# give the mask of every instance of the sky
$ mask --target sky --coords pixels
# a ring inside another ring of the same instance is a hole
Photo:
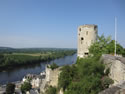
[[[113,40],[114,39],[114,35],[115,17],[117,17],[117,40],[124,48],[125,46],[125,0],[0,0],[0,46],[8,47],[21,48],[31,48],[35,47],[42,48],[40,47],[63,48],[77,48],[77,29],[79,25],[88,24],[94,24],[98,25],[98,34],[100,35],[105,34],[103,35],[107,36],[111,35]]]

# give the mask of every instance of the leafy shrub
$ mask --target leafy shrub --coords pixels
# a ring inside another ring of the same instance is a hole
[[[104,72],[105,67],[104,66],[97,58],[93,57],[90,57],[86,58],[83,59],[81,58],[78,59],[76,64],[71,66],[65,66],[62,68],[62,72],[60,73],[58,86],[64,90],[64,94],[98,94],[102,89],[103,91],[103,87],[101,83],[102,80],[101,80],[104,75],[105,75]]]
[[[65,90],[71,81],[72,80],[70,72],[71,74],[70,70],[71,72],[71,70],[70,66],[67,65],[62,68],[62,72],[60,73],[59,80],[59,84],[58,82],[59,86],[60,87],[61,87]]]
[[[125,48],[122,53],[122,56],[125,57]]]
[[[32,86],[29,82],[25,82],[21,85],[21,89],[22,93],[26,93],[25,92],[30,90],[32,87]]]
[[[6,94],[13,94],[15,91],[15,84],[12,83],[8,83],[6,87]]]
[[[51,70],[52,69],[53,70],[59,67],[57,64],[53,63],[50,65]]]
[[[110,68],[107,68],[105,72],[105,75],[109,76],[108,75],[110,72]]]
[[[115,82],[107,76],[104,76],[102,79],[102,85],[104,89],[108,88],[110,84],[113,84]]]
[[[46,91],[46,94],[56,94],[57,90],[55,87],[50,86]]]
[[[94,43],[92,43],[94,44],[90,46],[89,51],[89,52],[95,56],[98,56],[96,55],[101,56],[103,54],[114,54],[115,52],[115,48],[114,44],[115,46],[115,41],[110,39],[112,38],[110,36],[106,38],[105,39],[104,35],[103,35],[99,37],[98,35],[98,40]],[[125,52],[123,47],[119,44],[117,42],[117,46],[116,44],[117,48],[116,50],[117,54],[123,55],[124,57]]]

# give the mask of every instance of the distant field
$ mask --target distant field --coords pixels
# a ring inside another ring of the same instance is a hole
[[[14,53],[10,54],[4,54],[7,55],[21,55],[34,56],[44,56],[51,55],[51,53]]]

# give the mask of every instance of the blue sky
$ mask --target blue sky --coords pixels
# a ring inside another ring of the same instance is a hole
[[[98,26],[98,31],[99,35],[103,34],[106,36],[111,35],[114,40],[114,20],[115,16],[117,17],[118,31],[118,41],[121,45],[125,47],[125,0],[0,0],[0,46],[15,47],[15,48],[34,47],[47,47],[68,48],[77,48],[77,29],[79,25],[88,24],[97,24]]]

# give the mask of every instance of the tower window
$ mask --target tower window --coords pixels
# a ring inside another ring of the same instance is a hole
[[[97,26],[95,26],[94,29],[95,31],[97,28]]]
[[[83,54],[85,54],[87,57],[88,53],[87,52]]]
[[[79,31],[81,31],[81,28],[79,28]]]
[[[82,38],[81,36],[81,40],[84,40],[83,36]]]

